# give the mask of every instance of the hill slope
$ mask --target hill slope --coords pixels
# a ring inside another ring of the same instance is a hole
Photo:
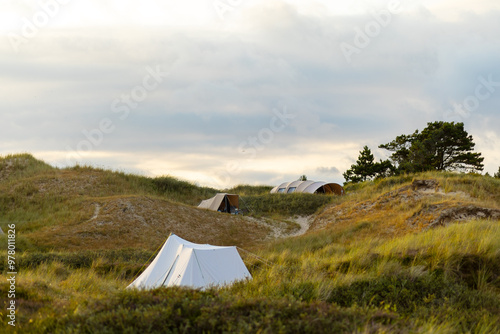
[[[249,205],[255,208],[254,217],[238,217],[196,209],[191,201],[197,196],[208,196],[215,191],[168,178],[153,179],[90,168],[55,169],[26,155],[0,158],[0,225],[14,220],[20,231],[16,260],[19,270],[16,292],[18,331],[30,333],[216,332],[311,333],[499,333],[500,327],[500,180],[478,175],[430,173],[390,178],[348,186],[344,197],[278,195],[271,197],[265,194],[267,188],[238,187],[247,194]],[[225,288],[202,291],[172,288],[138,292],[124,289],[142,269],[155,248],[171,230],[198,242],[224,242],[251,247],[253,253],[240,251],[254,279]],[[308,232],[300,236],[275,238],[277,229],[290,233],[290,224],[302,211],[310,215],[311,225]],[[7,305],[8,282],[0,280],[0,301]],[[6,236],[0,236],[3,255],[6,259]],[[8,326],[4,321],[0,328],[6,331]],[[8,271],[3,263],[2,275]]]
[[[31,247],[62,250],[137,248],[154,249],[163,242],[170,233],[174,233],[191,241],[219,245],[236,245],[248,247],[272,237],[278,231],[286,231],[290,229],[289,223],[274,220],[254,219],[197,209],[195,205],[203,199],[213,196],[218,190],[198,186],[169,177],[150,178],[87,167],[78,167],[63,169],[54,168],[26,154],[9,156],[0,160],[0,227],[10,222],[16,223],[20,241]]]
[[[357,239],[365,234],[373,237],[373,235],[391,237],[420,232],[434,227],[447,225],[452,222],[479,219],[500,219],[500,180],[489,177],[448,173],[426,173],[415,176],[401,177],[395,177],[353,186],[346,188],[351,194],[340,203],[329,207],[319,214],[311,225],[310,231],[325,229],[340,231],[351,227],[357,224],[363,224],[365,232],[356,234]]]

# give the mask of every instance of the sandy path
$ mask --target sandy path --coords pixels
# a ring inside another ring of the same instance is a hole
[[[307,232],[314,217],[315,216],[312,215],[308,216],[299,216],[293,220],[301,226],[300,230],[296,232],[289,235],[290,236],[297,236],[305,234]]]

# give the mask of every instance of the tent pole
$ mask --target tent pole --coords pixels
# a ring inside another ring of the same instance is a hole
[[[179,255],[177,255],[174,261],[168,271],[161,285],[162,286],[164,285],[168,277],[169,276],[172,269],[175,266],[177,259],[178,261]]]
[[[195,256],[197,264],[204,282],[205,284],[205,279],[203,273],[203,272],[199,263],[198,256],[197,258],[196,250],[193,249],[193,252]]]

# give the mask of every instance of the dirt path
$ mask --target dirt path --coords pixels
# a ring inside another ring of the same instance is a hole
[[[99,203],[93,203],[95,206],[94,212],[93,216],[86,222],[89,222],[97,218],[100,212],[101,207]]]
[[[269,239],[277,239],[282,238],[293,237],[305,234],[308,230],[312,221],[314,220],[314,214],[309,216],[300,216],[293,218],[291,217],[287,219],[288,223],[282,221],[263,218],[245,217],[245,219],[261,224],[269,228],[270,232],[268,236]],[[294,232],[289,232],[289,228],[290,224],[289,222],[293,222],[301,226],[299,230],[294,229]]]
[[[312,215],[308,216],[299,216],[293,220],[301,226],[300,230],[296,232],[289,235],[290,236],[297,236],[305,234],[307,232],[314,217],[315,216]]]

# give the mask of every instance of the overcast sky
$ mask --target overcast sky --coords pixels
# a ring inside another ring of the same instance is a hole
[[[118,0],[0,0],[0,98],[0,155],[27,152],[56,166],[87,164],[150,176],[170,175],[205,185],[221,188],[243,183],[275,185],[296,179],[303,174],[314,180],[343,182],[342,173],[353,164],[363,146],[368,144],[378,160],[387,158],[389,152],[376,148],[402,134],[408,134],[432,121],[460,121],[474,138],[476,148],[485,158],[485,172],[495,173],[500,165],[500,3],[496,0],[363,1],[239,0],[128,1]]]

